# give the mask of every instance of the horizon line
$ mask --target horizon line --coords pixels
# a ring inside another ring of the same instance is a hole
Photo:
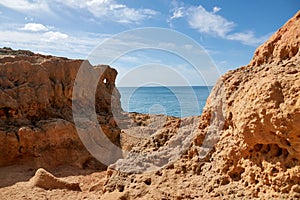
[[[167,86],[159,85],[155,85],[151,86],[153,85],[141,86],[117,86],[116,84],[116,87],[132,87],[136,88],[141,87],[213,87],[213,85],[208,85],[210,86],[204,85],[191,85],[193,86],[185,85],[165,85]]]

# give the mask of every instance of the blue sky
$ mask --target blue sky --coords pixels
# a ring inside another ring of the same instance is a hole
[[[16,49],[27,49],[36,52],[74,58],[88,58],[91,52],[106,39],[116,34],[137,28],[150,27],[158,27],[171,29],[184,34],[196,41],[203,47],[212,59],[221,74],[231,69],[248,64],[257,46],[261,44],[300,9],[300,0],[249,0],[245,1],[231,0],[195,0],[187,1],[147,0],[66,0],[62,1],[58,0],[49,1],[45,0],[0,0],[0,46],[7,46]],[[176,76],[172,77],[167,71],[158,69],[155,65],[168,66],[183,75],[191,85],[203,85],[201,81],[197,81],[198,76],[194,76],[189,65],[184,61],[158,51],[141,50],[137,52],[131,52],[111,64],[119,71],[118,85],[126,86],[142,84],[140,80],[148,80],[145,82],[156,82],[155,76],[160,72],[161,80],[168,80],[160,84],[167,85],[185,85],[181,82],[176,83]],[[134,81],[129,74],[134,69],[138,69]],[[149,72],[149,68],[153,68],[153,73]],[[139,69],[141,65],[145,71]]]

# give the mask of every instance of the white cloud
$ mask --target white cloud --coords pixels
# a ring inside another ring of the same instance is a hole
[[[191,7],[187,10],[188,16],[188,22],[191,27],[198,30],[199,32],[213,35],[221,37],[225,37],[227,33],[228,33],[233,30],[234,26],[235,26],[234,22],[229,21],[221,16],[211,12],[206,11],[205,8],[204,9],[201,5],[197,7]]]
[[[143,20],[150,18],[159,13],[155,11],[150,9],[139,9],[131,8],[123,4],[120,4],[113,0],[92,0],[88,1],[84,0],[66,0],[64,1],[59,1],[59,2],[64,4],[69,7],[74,8],[86,9],[96,17],[99,18],[104,18],[107,20],[109,20],[121,23],[138,23]]]
[[[219,7],[213,7],[213,10],[210,12],[200,5],[198,6],[193,6],[187,7],[181,4],[179,8],[178,4],[175,0],[175,4],[173,3],[174,8],[172,10],[173,14],[169,21],[172,27],[172,20],[184,17],[187,21],[191,28],[196,29],[200,33],[202,33],[216,37],[218,37],[229,40],[238,41],[246,45],[256,46],[260,44],[266,40],[269,35],[264,36],[260,37],[256,37],[254,32],[250,31],[238,32],[233,33],[236,26],[234,22],[230,21],[218,14],[217,13],[222,9]]]
[[[258,38],[255,35],[252,31],[247,31],[249,32],[241,32],[235,33],[228,35],[227,34],[227,39],[237,41],[243,42],[241,43],[248,45],[257,46],[257,45],[262,43],[267,39],[269,35]]]
[[[221,8],[216,6],[214,7],[213,8],[213,13],[216,13],[220,11],[221,9]]]
[[[169,23],[169,26],[172,27],[173,27],[172,21],[179,18],[183,18],[185,15],[186,14],[185,9],[186,9],[183,2],[175,0],[172,0],[170,3],[170,4],[172,8],[169,12],[172,13],[172,16],[171,16],[167,19],[167,23]]]
[[[47,32],[43,34],[44,38],[42,38],[46,41],[48,41],[51,42],[49,41],[62,40],[67,39],[69,36],[66,34],[60,32],[56,32],[50,31],[48,32]]]
[[[90,51],[96,47],[104,38],[108,37],[107,35],[103,36],[94,34],[86,33],[81,33],[78,35],[69,35],[64,33],[51,31],[45,32],[27,32],[15,29],[13,30],[0,30],[0,44],[10,47],[14,49],[29,49],[35,52],[48,52],[49,54],[67,57],[74,58],[86,58]]]
[[[34,23],[27,23],[27,25],[26,23],[22,29],[21,27],[21,30],[30,31],[36,32],[41,31],[48,31],[48,28],[42,24]]]
[[[184,9],[183,7],[179,7],[181,8],[176,8],[173,13],[173,14],[170,19],[171,20],[178,18],[180,18],[184,16],[183,8]]]
[[[36,1],[22,0],[1,0],[0,3],[0,5],[16,10],[20,12],[26,13],[33,14],[33,12],[49,12],[50,10],[48,5],[46,1],[40,0]]]
[[[121,23],[138,23],[144,20],[152,17],[158,14],[158,12],[150,9],[143,9],[145,8],[138,9],[129,7],[124,4],[120,4],[114,0],[63,0],[65,1],[59,0],[52,1],[46,0],[38,0],[34,1],[28,0],[1,0],[0,5],[7,7],[11,9],[31,15],[35,13],[45,13],[45,12],[53,14],[54,12],[51,11],[51,4],[55,3],[56,4],[62,4],[68,7],[76,9],[84,9],[91,13],[95,18],[102,20],[107,20],[116,22]]]

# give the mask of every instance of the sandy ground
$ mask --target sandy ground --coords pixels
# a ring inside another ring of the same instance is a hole
[[[34,200],[59,199],[98,199],[102,196],[102,192],[101,187],[104,181],[106,175],[106,171],[102,171],[85,170],[73,167],[67,166],[63,166],[53,169],[46,169],[51,173],[57,177],[63,180],[70,182],[76,182],[80,183],[81,192],[76,191],[72,191],[64,189],[59,189],[47,190],[40,188],[36,187],[32,187],[30,183],[30,178],[33,177],[37,169],[24,165],[13,165],[15,166],[0,167],[0,200],[6,200],[15,199],[13,200],[22,199]]]

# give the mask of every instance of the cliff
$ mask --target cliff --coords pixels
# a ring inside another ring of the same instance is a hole
[[[249,65],[229,72],[220,78],[209,97],[199,122],[193,142],[186,152],[178,160],[159,170],[154,173],[149,173],[129,175],[121,172],[111,171],[105,187],[109,199],[109,194],[131,199],[137,198],[148,199],[162,198],[171,199],[218,198],[233,199],[271,198],[282,199],[291,199],[300,197],[300,82],[300,11],[267,41],[256,50],[253,58]],[[158,136],[154,136],[149,143],[154,142]],[[139,151],[145,152],[144,145]],[[175,135],[181,134],[179,130]],[[173,133],[170,139],[174,138]]]
[[[89,160],[95,160],[86,150],[78,136],[74,125],[72,113],[72,98],[74,82],[80,66],[85,65],[97,74],[102,71],[95,96],[95,105],[100,124],[105,133],[113,142],[118,143],[120,131],[114,124],[112,114],[112,107],[121,112],[120,101],[120,96],[118,92],[114,92],[117,71],[109,66],[101,65],[94,67],[86,61],[80,60],[72,60],[65,58],[35,54],[29,51],[20,50],[16,51],[9,48],[1,48],[0,53],[0,140],[2,145],[0,147],[0,166],[8,165],[20,162],[32,162],[39,166],[56,166],[62,164],[70,164],[78,166],[88,165]]]

